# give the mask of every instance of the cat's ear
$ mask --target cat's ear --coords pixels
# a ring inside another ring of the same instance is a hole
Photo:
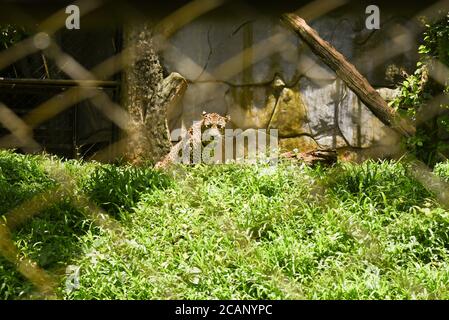
[[[203,118],[207,113],[206,111],[203,111],[202,114]]]
[[[227,121],[230,121],[231,119],[230,115],[226,115],[226,117],[225,117]]]

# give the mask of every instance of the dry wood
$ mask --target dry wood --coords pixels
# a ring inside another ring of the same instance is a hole
[[[125,156],[129,161],[136,163],[148,161],[156,163],[169,153],[171,148],[170,135],[167,120],[167,109],[176,107],[187,87],[187,81],[178,74],[173,74],[164,80],[162,67],[153,42],[153,37],[151,21],[139,22],[124,26],[124,46],[130,50],[134,63],[124,70],[122,79],[123,83],[121,90],[122,94],[122,104],[128,110],[131,120],[127,133],[129,141]]]
[[[291,160],[298,160],[312,166],[319,164],[330,166],[337,162],[337,152],[334,150],[313,150],[313,151],[297,153],[293,152],[286,152],[280,155],[282,159],[283,158]]]
[[[355,66],[348,62],[345,57],[330,44],[321,38],[316,31],[312,28],[301,18],[294,14],[284,14],[281,18],[283,22],[297,33],[309,46],[314,53],[327,65],[336,72],[337,76],[343,80],[346,84],[364,103],[373,113],[380,120],[386,125],[392,128],[404,136],[412,136],[415,132],[415,128],[405,119],[401,117],[391,108],[388,105],[379,94],[358,71]]]

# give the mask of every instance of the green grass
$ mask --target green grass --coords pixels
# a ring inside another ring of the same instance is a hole
[[[58,297],[65,299],[413,299],[449,299],[449,212],[440,207],[429,192],[409,175],[405,164],[393,162],[367,162],[361,165],[339,164],[331,168],[310,168],[300,165],[281,164],[276,168],[260,165],[236,165],[181,167],[167,176],[148,167],[138,168],[71,161],[63,164],[77,180],[77,189],[72,192],[86,194],[120,223],[125,233],[119,235],[94,225],[80,209],[74,207],[70,199],[62,199],[13,232],[13,238],[23,255],[32,259],[48,272],[59,275]],[[11,198],[1,195],[0,216],[31,196],[56,184],[44,170],[42,165],[43,157],[20,156],[7,152],[0,152],[0,188],[12,194]],[[34,289],[15,269],[10,263],[0,258],[0,298],[17,299],[30,297]],[[79,271],[79,285],[66,286],[65,267]],[[449,163],[437,165],[434,173],[449,179]]]

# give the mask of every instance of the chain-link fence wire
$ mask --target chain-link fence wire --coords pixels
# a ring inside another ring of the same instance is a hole
[[[110,47],[92,59],[90,54],[64,30],[66,15],[64,8],[39,23],[39,27],[29,36],[14,45],[0,52],[0,69],[6,76],[73,81],[72,85],[64,88],[62,93],[26,91],[1,90],[0,119],[5,135],[0,138],[0,148],[20,148],[25,152],[34,152],[44,149],[36,140],[52,143],[40,137],[36,130],[43,124],[54,123],[61,126],[59,130],[71,130],[69,123],[65,122],[64,112],[75,110],[74,106],[84,101],[88,101],[118,128],[126,131],[129,123],[129,114],[113,100],[113,96],[95,85],[95,81],[110,80],[121,71],[135,63],[136,56],[131,54],[131,48],[123,48],[119,53],[117,41],[112,33],[105,37],[113,40]],[[58,186],[35,196],[4,215],[4,219],[0,226],[0,254],[16,266],[17,270],[43,294],[53,298],[58,280],[31,260],[23,258],[11,238],[11,231],[18,227],[43,210],[65,198],[69,198],[73,204],[100,226],[124,237],[124,232],[118,222],[97,206],[85,195],[73,192],[76,179],[57,162],[52,160],[46,160],[45,164],[46,170],[51,177],[58,182]],[[283,33],[276,33],[270,37],[245,49],[221,64],[211,72],[207,72],[179,49],[175,48],[180,61],[191,65],[202,72],[202,78],[210,80],[218,79],[223,80],[229,79],[242,71],[241,58],[250,50],[253,64],[291,45]],[[167,40],[172,34],[200,16],[225,4],[226,0],[193,0],[162,19],[154,28],[154,43],[157,52],[172,45]],[[335,9],[347,4],[347,0],[315,0],[295,10],[297,14],[309,20],[316,19]],[[410,31],[399,27],[394,30],[391,41],[395,44],[391,57],[409,49]],[[107,1],[81,0],[75,3],[81,10],[81,17],[103,6]],[[449,9],[448,1],[440,1],[419,14],[435,17],[435,13]],[[445,81],[448,77],[448,70],[441,64],[437,74],[432,75],[436,80]],[[106,154],[112,147],[119,151],[126,144],[126,140],[121,140],[98,152]],[[425,183],[431,173],[425,168],[420,168],[417,179]],[[138,10],[130,4],[121,4],[138,19],[143,18]],[[19,67],[24,60],[29,58],[28,65],[34,66],[25,70]],[[32,18],[18,8],[13,8],[11,12]],[[376,59],[376,64],[380,64],[390,57]],[[379,57],[375,48],[367,54]],[[12,111],[9,106],[19,103],[20,107]],[[440,197],[447,205],[448,197]],[[438,96],[432,103],[437,103]]]

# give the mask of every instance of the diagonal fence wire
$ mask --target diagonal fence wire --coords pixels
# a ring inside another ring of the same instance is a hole
[[[126,130],[128,122],[128,114],[116,104],[103,92],[84,86],[82,80],[94,80],[98,78],[108,78],[134,62],[128,48],[108,59],[90,71],[86,69],[72,57],[61,50],[52,40],[50,36],[63,26],[66,16],[63,11],[59,11],[41,24],[41,30],[34,36],[24,40],[7,50],[0,52],[0,70],[20,59],[41,50],[49,48],[46,52],[66,74],[75,80],[80,81],[79,85],[66,91],[62,96],[58,96],[44,102],[21,119],[10,109],[5,104],[0,104],[0,121],[12,134],[0,139],[0,145],[14,145],[22,147],[26,151],[33,151],[40,147],[32,137],[33,128],[44,122],[84,99],[88,99],[113,122],[122,129]],[[27,279],[44,295],[48,297],[53,297],[56,284],[55,279],[31,260],[23,258],[11,238],[10,232],[37,214],[66,197],[70,197],[73,204],[78,208],[82,209],[94,223],[123,237],[124,233],[119,223],[92,202],[86,195],[80,194],[73,195],[76,179],[67,173],[55,163],[48,161],[45,165],[49,174],[58,182],[58,187],[39,194],[26,201],[3,216],[3,220],[0,224],[0,254],[16,266],[17,270]],[[190,3],[162,21],[158,26],[166,33],[171,33],[197,17],[220,5],[224,1],[216,1],[206,8],[202,7],[207,1],[197,0]],[[77,5],[86,4],[84,14],[98,7],[101,1],[78,1]],[[184,21],[173,23],[173,19],[183,16],[188,17]]]
[[[129,122],[129,114],[100,90],[87,85],[82,81],[108,78],[135,63],[137,58],[131,52],[131,48],[125,48],[120,52],[88,70],[73,57],[62,50],[52,38],[56,31],[63,27],[67,16],[64,10],[60,10],[42,22],[34,35],[5,50],[0,52],[0,70],[29,55],[41,51],[51,58],[61,70],[71,78],[78,81],[78,85],[67,90],[59,96],[55,96],[36,107],[22,118],[18,117],[13,111],[4,104],[0,104],[0,121],[11,133],[0,139],[0,146],[21,146],[25,152],[32,152],[41,148],[32,135],[34,128],[85,99],[90,100],[101,112],[121,129],[126,130]],[[104,228],[119,234],[124,234],[120,224],[95,204],[84,194],[73,195],[76,179],[68,173],[56,163],[48,161],[44,164],[50,176],[58,182],[58,187],[39,194],[28,200],[4,215],[5,220],[0,225],[0,253],[9,261],[15,264],[18,270],[43,293],[54,295],[55,279],[30,260],[21,258],[20,253],[11,239],[11,231],[53,204],[66,197],[71,198],[73,204],[87,214],[89,218]],[[252,65],[281,50],[290,45],[282,32],[274,35],[241,51],[209,72],[205,72],[202,67],[177,49],[180,58],[202,71],[200,80],[229,79],[243,71],[242,59],[250,53]],[[155,26],[154,40],[157,52],[170,46],[168,40],[172,34],[200,16],[225,4],[227,0],[194,0],[167,16]],[[296,10],[298,14],[309,19],[315,19],[347,3],[346,0],[316,0]],[[375,61],[379,63],[406,50],[403,45],[410,39],[409,29],[396,29],[392,41],[397,44],[398,49]],[[90,0],[81,0],[75,3],[81,8],[81,17],[104,5],[108,1]],[[422,14],[434,14],[437,8],[448,8],[446,0],[426,9]],[[439,75],[432,75],[437,79],[448,79],[448,70],[438,65]],[[422,174],[422,181],[430,179],[427,168],[416,166]],[[369,54],[376,54],[382,48],[375,48]],[[441,187],[440,183],[432,180],[432,184]],[[122,145],[127,142],[121,140],[116,143]]]
[[[290,43],[288,42],[285,34],[281,32],[277,32],[271,36],[245,49],[223,62],[213,70],[208,72],[201,66],[189,57],[185,55],[177,48],[167,41],[170,36],[183,26],[178,23],[172,24],[173,19],[184,16],[192,16],[196,17],[207,12],[197,4],[203,4],[205,0],[196,0],[178,10],[160,23],[156,25],[153,39],[156,45],[156,52],[169,48],[175,51],[179,61],[188,64],[191,69],[197,70],[200,75],[196,80],[198,83],[212,81],[226,81],[243,71],[245,67],[249,67],[277,52],[282,52]],[[295,12],[302,14],[311,19],[315,19],[347,3],[348,0],[316,0],[299,8]],[[126,139],[122,139],[113,145],[119,154],[126,146]],[[107,148],[97,152],[99,153],[93,158],[103,160],[107,158]],[[226,1],[215,0],[210,2],[214,6],[206,6],[210,10],[214,9]],[[248,65],[242,66],[241,62],[244,57],[249,55],[252,57]],[[192,18],[187,18],[182,21],[192,21]]]
[[[19,146],[23,148],[25,152],[30,153],[35,153],[43,149],[41,147],[32,137],[32,133],[29,126],[9,108],[4,104],[0,102],[0,123],[11,132],[13,136],[17,138],[18,141],[13,141],[13,146]],[[8,145],[1,145],[0,143],[0,147],[5,148],[11,147]]]

